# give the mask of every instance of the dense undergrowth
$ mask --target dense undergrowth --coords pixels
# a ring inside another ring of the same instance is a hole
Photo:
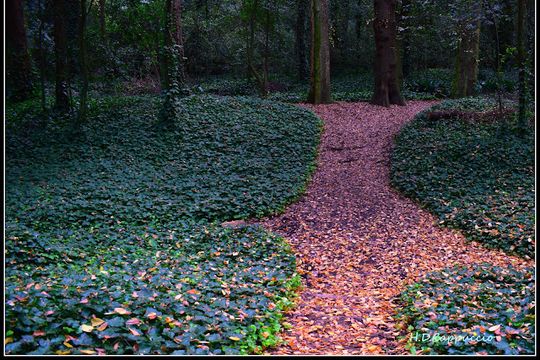
[[[403,83],[402,92],[405,98],[411,100],[425,100],[450,97],[451,91],[453,72],[449,69],[436,68],[413,72],[406,77]],[[332,100],[337,101],[370,101],[372,94],[374,81],[372,75],[367,73],[353,73],[349,74],[339,74],[331,77]],[[227,95],[258,95],[258,90],[254,83],[244,78],[211,78],[200,79],[191,86],[192,93],[205,93]],[[285,102],[303,102],[307,101],[308,80],[302,81],[280,76],[271,76],[268,99]],[[504,92],[511,92],[515,90],[515,74],[511,73],[501,74],[500,81],[492,71],[486,69],[481,71],[476,86],[476,91],[480,93],[495,93],[499,87]]]
[[[292,290],[299,285],[293,256],[283,240],[259,228],[224,229],[216,222],[264,215],[279,211],[302,192],[314,165],[321,124],[311,112],[296,107],[255,99],[206,96],[193,96],[179,101],[180,115],[173,130],[159,130],[155,127],[159,105],[156,98],[148,97],[101,100],[92,105],[90,120],[74,138],[65,120],[52,115],[43,122],[35,108],[13,109],[7,112],[6,201],[6,353],[89,354],[93,353],[138,354],[228,354],[257,352],[276,343],[282,311],[291,305]]]
[[[458,266],[431,273],[417,283],[408,287],[400,297],[401,308],[397,317],[402,327],[406,327],[410,332],[408,346],[412,353],[433,354],[469,354],[498,355],[535,354],[535,293],[534,268],[519,271],[511,267],[505,268],[484,264],[467,267]]]
[[[459,119],[447,119],[429,120],[424,112],[403,129],[397,137],[392,161],[391,178],[392,184],[406,195],[412,197],[439,216],[442,224],[462,229],[472,239],[478,241],[489,247],[497,248],[529,258],[534,257],[534,133],[531,128],[524,136],[513,130],[511,117],[501,121],[473,123]],[[432,110],[457,109],[465,112],[484,111],[497,107],[495,101],[480,98],[446,101],[436,106]]]

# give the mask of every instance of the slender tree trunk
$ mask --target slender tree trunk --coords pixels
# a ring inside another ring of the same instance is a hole
[[[31,95],[32,91],[31,70],[31,64],[27,46],[26,29],[24,23],[24,12],[22,0],[7,0],[5,4],[6,15],[5,19],[6,41],[6,74],[10,92],[10,99],[14,101],[22,101],[28,99]]]
[[[526,110],[526,60],[525,47],[524,43],[525,35],[525,25],[524,21],[526,17],[526,0],[518,0],[517,34],[517,54],[518,78],[519,104],[518,119],[518,125],[521,130],[523,130],[527,127]]]
[[[184,50],[182,32],[182,23],[181,19],[182,13],[182,0],[166,0],[165,5],[165,46],[163,58],[163,70],[164,80],[163,78],[164,100],[160,116],[161,120],[159,127],[173,127],[178,114],[177,108],[174,101],[183,94],[186,75],[184,61]]]
[[[480,21],[477,20],[472,23],[463,25],[459,31],[459,35],[454,78],[452,86],[452,96],[457,98],[474,95],[478,74],[479,49],[480,29]]]
[[[164,58],[165,71],[164,72],[165,77],[164,86],[166,90],[170,89],[173,83],[176,83],[178,88],[182,87],[185,81],[184,50],[182,32],[182,23],[181,19],[182,13],[182,0],[166,0],[166,5],[165,14],[166,18],[165,35],[166,54]]]
[[[400,9],[397,21],[398,28],[400,27],[406,30],[398,31],[397,34],[397,62],[398,80],[398,84],[402,85],[404,78],[409,75],[409,64],[408,53],[409,41],[408,32],[406,29],[407,19],[409,15],[410,9],[410,0],[402,0]]]
[[[247,55],[248,75],[249,79],[254,78],[258,86],[260,95],[264,97],[267,95],[268,89],[267,79],[267,75],[264,74],[265,70],[265,61],[264,57],[267,55],[263,55],[263,74],[261,75],[257,69],[254,63],[255,39],[255,27],[256,17],[259,7],[259,2],[255,0],[251,3],[251,7],[249,10],[249,33],[247,41]],[[265,28],[269,25],[269,18],[267,18]],[[266,38],[266,46],[268,46],[268,38]],[[268,17],[269,15],[268,11],[267,13]],[[266,31],[269,29],[265,29],[265,33]]]
[[[67,76],[67,43],[65,23],[65,16],[66,16],[64,0],[54,0],[54,35],[55,69],[55,107],[60,110],[65,111],[69,109],[69,102]]]
[[[308,102],[315,104],[327,103],[331,103],[330,80],[330,60],[329,37],[329,13],[328,0],[312,0],[311,8],[311,37],[312,41],[311,52],[311,70],[310,77],[311,85],[308,97]]]
[[[87,104],[89,81],[89,77],[87,64],[86,33],[86,26],[87,16],[91,8],[87,9],[86,0],[80,0],[80,11],[79,32],[78,36],[79,44],[79,60],[81,72],[81,87],[79,95],[79,107],[76,126],[78,127],[86,121],[87,113]],[[90,8],[92,3],[90,2]]]
[[[271,24],[270,11],[269,6],[271,5],[267,1],[265,12],[265,44],[263,64],[263,83],[262,87],[264,88],[265,95],[268,91],[269,71],[269,67],[270,45],[269,47],[270,39]]]
[[[305,80],[307,76],[306,48],[305,38],[306,36],[306,29],[305,25],[306,21],[306,14],[308,7],[308,0],[297,0],[297,7],[296,20],[295,35],[296,39],[295,44],[295,50],[297,61],[297,75],[299,80]]]
[[[39,18],[40,24],[38,30],[38,37],[37,44],[38,42],[39,64],[39,69],[40,91],[40,97],[42,110],[46,110],[46,103],[45,80],[46,63],[45,60],[45,51],[43,47],[43,40],[44,36],[43,32],[44,22],[44,5],[41,0],[39,0],[38,3],[39,14]]]
[[[104,41],[105,37],[106,30],[105,25],[105,0],[99,0],[99,22],[100,36],[102,41]]]
[[[376,105],[389,106],[392,104],[405,105],[405,102],[401,95],[398,80],[398,65],[396,35],[397,30],[396,25],[396,0],[374,0],[375,18],[373,24],[374,28],[376,49],[375,68],[375,89],[372,99],[372,103]]]

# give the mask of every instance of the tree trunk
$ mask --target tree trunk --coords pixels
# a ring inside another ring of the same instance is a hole
[[[526,17],[526,0],[519,0],[518,3],[517,32],[517,55],[518,77],[519,106],[518,117],[518,125],[521,130],[523,130],[527,127],[526,110],[526,70],[526,63],[525,58],[526,58],[524,41],[525,37],[525,25],[524,21]]]
[[[479,50],[480,28],[480,21],[476,20],[475,22],[462,26],[459,31],[459,35],[454,77],[452,88],[452,96],[456,98],[470,96],[474,94],[478,73]]]
[[[297,75],[299,80],[303,80],[306,79],[307,75],[306,48],[305,38],[306,34],[306,30],[305,26],[306,20],[306,15],[308,4],[308,0],[297,0],[297,5],[296,22],[295,33],[296,37],[295,46],[295,52],[297,60]]]
[[[42,110],[46,110],[46,97],[45,82],[46,62],[45,60],[46,52],[43,45],[44,31],[44,5],[41,0],[38,0],[39,18],[40,24],[38,30],[38,34],[37,42],[38,46],[39,62],[39,69],[40,91],[40,97]]]
[[[165,77],[164,82],[164,88],[169,91],[173,85],[177,87],[178,91],[182,87],[185,81],[184,56],[184,50],[182,32],[182,23],[181,19],[182,13],[182,0],[166,0],[165,9],[166,22],[165,29],[165,38],[166,54],[164,57],[164,73]]]
[[[269,67],[270,45],[269,47],[270,42],[271,20],[270,15],[270,11],[269,6],[271,5],[267,2],[265,10],[265,38],[263,66],[263,85],[265,96],[268,92],[269,72]]]
[[[182,32],[182,23],[181,19],[182,11],[182,0],[166,0],[165,5],[165,45],[164,54],[162,58],[163,64],[163,80],[164,100],[160,116],[161,119],[159,127],[173,127],[178,114],[177,108],[174,101],[183,94],[185,81],[184,54],[184,50]]]
[[[402,0],[398,18],[397,21],[397,25],[403,29],[397,32],[397,64],[398,80],[398,84],[402,85],[405,77],[409,75],[409,61],[408,56],[409,40],[407,27],[410,10],[410,0]]]
[[[24,23],[24,12],[22,0],[9,0],[5,2],[6,17],[5,15],[6,45],[6,78],[10,92],[8,97],[14,101],[22,101],[27,99],[32,95],[31,64],[27,44],[26,31]]]
[[[78,39],[79,41],[79,60],[81,75],[81,87],[79,95],[79,107],[76,126],[77,128],[86,121],[87,111],[87,102],[89,81],[89,77],[87,64],[86,43],[86,21],[90,8],[87,9],[86,0],[80,0],[80,15]]]
[[[105,26],[105,0],[99,0],[99,23],[100,35],[102,42],[105,38],[105,31],[106,33]]]
[[[311,52],[311,73],[310,75],[311,85],[308,97],[308,102],[315,104],[327,103],[331,103],[330,82],[330,63],[329,40],[329,15],[328,0],[312,0],[311,23],[311,37],[312,41]]]
[[[372,99],[372,103],[376,105],[389,106],[392,104],[405,105],[405,102],[401,95],[398,80],[398,66],[396,36],[397,31],[396,24],[396,0],[374,0],[375,18],[373,24],[374,28],[376,49],[375,67],[375,89]]]
[[[60,110],[64,111],[69,109],[69,101],[67,79],[67,44],[65,22],[65,5],[64,0],[54,0],[54,34],[55,70],[55,107]]]

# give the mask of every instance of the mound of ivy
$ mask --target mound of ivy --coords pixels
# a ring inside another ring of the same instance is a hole
[[[400,300],[402,307],[397,315],[400,325],[408,330],[408,348],[412,353],[435,354],[502,354],[506,355],[527,354],[535,354],[535,293],[534,268],[519,271],[511,267],[505,268],[484,264],[469,267],[458,266],[429,274],[419,282],[410,286],[402,293]]]
[[[209,225],[195,225],[186,223],[172,223],[166,228],[137,227],[96,229],[88,235],[83,232],[72,234],[74,242],[65,242],[65,253],[58,248],[48,254],[57,258],[45,263],[19,263],[30,249],[13,254],[10,248],[22,242],[31,242],[34,234],[27,234],[20,238],[11,238],[8,243],[8,271],[6,275],[6,353],[13,354],[233,354],[261,351],[261,347],[275,344],[282,310],[291,305],[291,290],[299,284],[295,274],[295,258],[282,239],[255,228],[225,229]]]
[[[158,125],[159,100],[152,97],[104,99],[92,104],[89,121],[75,134],[69,128],[69,117],[56,117],[52,112],[44,122],[34,110],[25,118],[7,120],[6,169],[6,352],[12,354],[171,354],[229,354],[257,352],[276,343],[281,314],[290,304],[291,290],[298,285],[294,257],[282,239],[257,228],[226,229],[216,224],[222,221],[265,215],[280,211],[302,192],[314,165],[321,123],[311,112],[295,107],[252,98],[193,96],[176,102],[180,115],[171,129],[161,129]],[[16,108],[10,115],[25,113]]]
[[[472,239],[481,242],[489,247],[497,248],[529,258],[534,257],[534,131],[521,135],[512,128],[512,120],[472,122],[454,118],[450,119],[428,120],[427,110],[406,126],[396,138],[391,167],[391,184],[408,196],[414,198],[431,211],[439,216],[442,224],[461,229]],[[491,110],[497,106],[493,100],[476,98],[445,101],[430,110],[457,109],[465,113]]]
[[[84,129],[83,136],[72,142],[52,139],[46,135],[29,145],[26,138],[11,150],[6,162],[6,211],[8,222],[20,223],[39,231],[58,229],[99,226],[128,222],[139,224],[154,222],[164,223],[179,218],[226,220],[260,216],[280,211],[301,193],[314,166],[321,125],[319,119],[306,109],[252,98],[238,98],[203,96],[195,96],[181,100],[177,105],[181,111],[175,129],[170,131],[153,130],[159,105],[142,101],[132,102],[127,106],[95,116]]]

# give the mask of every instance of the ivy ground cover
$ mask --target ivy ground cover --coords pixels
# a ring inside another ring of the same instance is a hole
[[[496,248],[529,260],[534,257],[534,133],[520,134],[512,128],[512,120],[472,122],[457,118],[430,120],[426,111],[418,116],[397,137],[393,157],[391,183],[405,194],[415,199],[439,217],[441,224],[461,229],[468,237],[490,248]],[[412,353],[433,354],[533,354],[535,350],[535,294],[534,267],[518,269],[508,266],[494,266],[486,263],[481,265],[457,266],[428,274],[405,290],[399,298],[400,307],[396,318],[407,333],[408,348]],[[494,109],[495,103],[488,99],[464,99],[443,102],[430,110],[459,110],[464,117],[470,112],[483,112]]]
[[[159,106],[155,98],[107,99],[93,105],[91,119],[76,139],[61,135],[62,121],[54,117],[46,127],[30,133],[8,126],[6,168],[6,354],[228,354],[257,352],[275,343],[281,314],[291,303],[292,290],[298,285],[294,257],[282,239],[256,227],[225,229],[218,224],[222,221],[263,215],[279,211],[300,194],[314,165],[321,124],[311,112],[291,106],[247,98],[201,96],[185,98],[177,103],[180,113],[174,130],[160,131],[155,128]]]
[[[392,185],[408,196],[414,198],[431,211],[439,216],[442,224],[461,229],[472,239],[480,242],[489,247],[496,248],[528,258],[534,258],[534,133],[531,129],[526,135],[519,135],[510,127],[511,118],[504,122],[471,123],[455,118],[430,121],[425,111],[403,129],[396,139],[392,160],[391,177]],[[497,106],[493,100],[480,99],[448,100],[436,106],[431,110],[456,109],[465,112],[475,112],[493,109]]]
[[[535,354],[535,294],[534,269],[530,268],[519,271],[511,267],[498,267],[486,263],[469,266],[457,266],[429,274],[419,282],[410,286],[402,293],[400,300],[402,307],[397,317],[412,333],[409,339],[409,348],[413,353],[434,354],[467,354],[500,355]]]

